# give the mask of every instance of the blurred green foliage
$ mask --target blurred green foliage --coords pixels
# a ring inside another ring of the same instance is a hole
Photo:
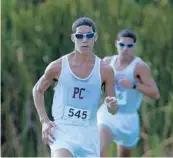
[[[1,144],[2,156],[10,157],[11,156],[21,157],[32,156],[50,156],[49,148],[44,145],[41,139],[41,127],[32,98],[32,90],[33,86],[41,75],[48,64],[59,57],[72,51],[74,47],[70,38],[72,22],[82,16],[87,16],[93,19],[96,23],[99,37],[95,47],[95,52],[100,58],[117,53],[114,44],[117,34],[121,29],[130,28],[136,31],[137,35],[137,43],[136,54],[144,59],[151,67],[153,75],[160,89],[161,97],[159,101],[147,103],[144,102],[140,110],[141,122],[141,139],[138,145],[133,151],[133,156],[169,156],[173,150],[173,128],[172,124],[173,120],[173,15],[173,2],[170,0],[89,0],[85,1],[81,0],[14,0],[2,0],[2,9],[1,26],[2,30],[1,37],[2,51],[1,55],[2,69],[1,89],[2,87],[1,100],[2,107],[1,112],[2,127],[1,138]],[[46,103],[46,108],[51,118],[51,108],[53,91],[51,87],[45,95]],[[116,156],[116,145],[112,144],[109,151],[109,156]]]

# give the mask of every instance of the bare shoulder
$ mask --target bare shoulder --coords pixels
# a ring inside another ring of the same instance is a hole
[[[113,69],[113,68],[102,60],[101,63],[101,73],[104,80],[106,78],[113,75],[114,74]]]
[[[62,63],[62,57],[54,61],[52,61],[46,68],[45,73],[46,77],[47,75],[50,76],[54,77],[59,76],[59,75],[61,71],[61,69],[62,65],[61,67]]]
[[[150,72],[150,68],[148,64],[142,60],[138,62],[136,66],[136,73],[149,72]]]
[[[113,56],[107,56],[103,58],[103,61],[108,64],[109,64]]]
[[[112,67],[102,60],[101,63],[101,69],[104,71],[112,71]]]

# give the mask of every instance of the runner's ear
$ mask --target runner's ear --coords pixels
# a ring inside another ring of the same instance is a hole
[[[71,39],[74,43],[75,41],[75,39],[74,34],[71,34]]]

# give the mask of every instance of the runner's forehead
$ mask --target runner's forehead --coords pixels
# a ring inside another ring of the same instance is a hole
[[[93,32],[92,27],[84,25],[80,26],[76,28],[76,33],[80,33],[84,34]]]

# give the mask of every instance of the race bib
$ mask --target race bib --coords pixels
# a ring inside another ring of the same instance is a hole
[[[116,91],[116,93],[118,105],[126,105],[127,101],[127,93],[125,92],[120,91]]]
[[[64,110],[64,114],[63,118],[64,120],[68,120],[68,123],[70,120],[70,123],[80,125],[85,125],[89,123],[90,117],[90,111],[88,110],[75,108],[70,106],[66,106]]]

